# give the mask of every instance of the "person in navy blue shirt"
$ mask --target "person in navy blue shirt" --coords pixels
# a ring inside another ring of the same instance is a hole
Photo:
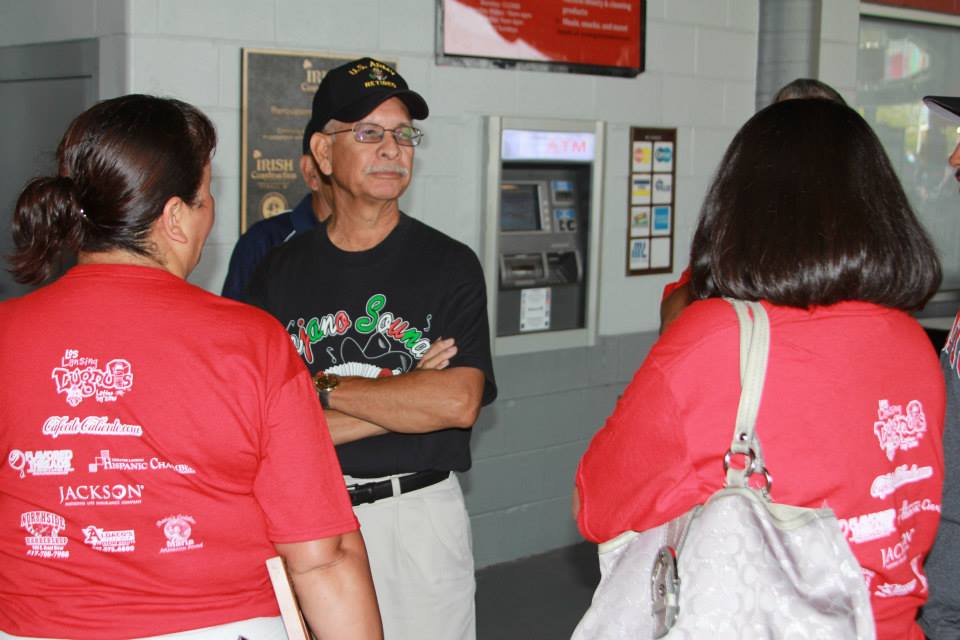
[[[242,302],[244,292],[256,268],[270,250],[296,236],[312,229],[332,214],[332,199],[329,178],[319,171],[309,149],[309,140],[314,132],[308,124],[303,141],[303,154],[300,160],[301,172],[310,191],[293,209],[256,223],[239,238],[232,253],[228,271],[222,290],[222,296]]]

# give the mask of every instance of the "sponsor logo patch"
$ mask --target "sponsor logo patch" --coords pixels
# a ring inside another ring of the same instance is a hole
[[[100,450],[100,455],[95,457],[94,462],[88,464],[88,469],[92,474],[101,470],[106,471],[111,470],[140,471],[171,470],[184,475],[197,473],[193,468],[185,464],[174,464],[156,457],[147,458],[118,458],[113,456],[109,450]]]
[[[59,492],[60,504],[67,506],[108,506],[142,504],[143,484],[118,484],[59,486]]]
[[[66,475],[73,471],[72,462],[73,454],[72,450],[52,450],[22,451],[18,449],[12,449],[8,455],[8,463],[11,468],[18,472],[21,479],[27,475],[38,476]]]
[[[881,598],[901,597],[912,593],[916,588],[917,579],[913,579],[907,583],[901,584],[892,584],[886,583],[878,585],[874,595]]]
[[[927,424],[921,401],[913,400],[908,403],[905,413],[901,405],[891,405],[887,399],[879,400],[878,419],[874,424],[873,430],[878,439],[880,447],[885,453],[889,461],[893,461],[897,451],[905,451],[918,446],[920,441],[927,430]]]
[[[881,511],[839,520],[840,527],[847,539],[852,543],[861,543],[879,539],[890,535],[895,532],[896,509],[891,508]]]
[[[52,416],[46,419],[42,427],[42,434],[54,438],[66,435],[93,435],[141,437],[143,433],[142,426],[138,425],[121,423],[118,418],[111,421],[105,416],[89,416],[85,418],[62,416]]]
[[[909,519],[921,512],[932,512],[941,513],[941,505],[933,502],[930,499],[926,498],[921,500],[917,500],[910,502],[903,500],[898,516],[901,522]]]
[[[156,522],[156,526],[161,527],[167,540],[164,548],[160,549],[160,554],[202,549],[204,542],[196,542],[193,537],[193,527],[196,523],[195,519],[188,515],[178,514],[166,517]]]
[[[105,530],[99,527],[91,525],[83,528],[84,538],[84,543],[90,546],[97,551],[108,553],[125,553],[135,551],[135,530]]]
[[[68,541],[67,537],[59,535],[66,527],[65,519],[60,515],[45,511],[39,511],[22,512],[20,519],[20,526],[32,535],[25,537],[25,542],[28,548],[27,556],[32,557],[56,559],[64,559],[69,558],[69,552],[66,548]]]
[[[915,464],[909,466],[905,464],[896,467],[894,471],[876,477],[871,485],[870,495],[879,499],[883,499],[895,492],[899,487],[927,479],[933,476],[933,468],[929,466],[919,467]]]
[[[912,539],[914,535],[914,528],[902,533],[900,542],[894,545],[881,549],[882,565],[885,569],[891,569],[901,565],[906,562]]]
[[[98,359],[79,355],[77,350],[67,349],[61,359],[61,364],[52,370],[51,377],[55,383],[58,394],[65,394],[67,403],[74,408],[86,399],[93,398],[99,403],[116,401],[132,389],[134,378],[130,362],[121,358],[110,359],[101,369]]]

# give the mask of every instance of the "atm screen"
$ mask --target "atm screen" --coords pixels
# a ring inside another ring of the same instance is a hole
[[[541,219],[539,185],[531,184],[504,183],[501,187],[501,196],[500,227],[502,231],[541,231]]]

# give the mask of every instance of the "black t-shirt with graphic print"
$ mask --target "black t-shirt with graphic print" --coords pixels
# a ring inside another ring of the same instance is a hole
[[[246,301],[262,308],[281,320],[311,373],[323,371],[344,376],[376,377],[402,374],[413,369],[435,338],[454,337],[458,350],[449,366],[479,368],[485,375],[483,405],[492,402],[497,394],[491,360],[485,288],[481,266],[471,248],[402,213],[397,226],[378,246],[366,251],[344,252],[328,241],[326,223],[272,251],[257,269],[247,290]],[[470,430],[454,428],[423,434],[388,434],[337,446],[337,451],[344,474],[367,477],[428,470],[466,471],[471,465],[469,446]]]

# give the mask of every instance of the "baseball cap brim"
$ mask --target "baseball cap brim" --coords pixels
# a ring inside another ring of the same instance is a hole
[[[931,111],[944,118],[951,120],[960,122],[960,97],[934,96],[927,96],[922,99],[925,104]]]
[[[332,118],[345,122],[355,122],[367,115],[388,99],[395,97],[399,99],[405,104],[412,119],[422,120],[428,118],[429,110],[424,99],[417,93],[408,89],[398,89],[398,90],[374,94],[352,103],[331,114]]]

